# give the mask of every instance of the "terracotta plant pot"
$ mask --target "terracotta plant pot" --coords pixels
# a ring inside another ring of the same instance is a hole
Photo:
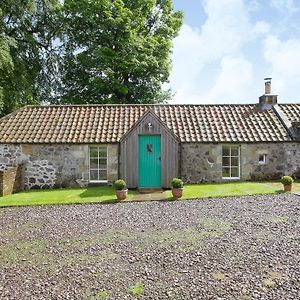
[[[183,188],[175,188],[171,187],[171,189],[173,197],[177,199],[182,197],[183,192]]]
[[[292,185],[284,185],[284,191],[286,192],[290,192],[292,189]]]
[[[116,195],[118,200],[125,200],[127,196],[128,192],[128,189],[123,189],[125,190],[116,190]]]

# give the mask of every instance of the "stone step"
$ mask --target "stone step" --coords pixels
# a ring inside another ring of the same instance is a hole
[[[140,188],[142,189],[138,189],[138,192],[142,194],[149,194],[158,193],[162,193],[163,191],[163,189],[159,188]]]

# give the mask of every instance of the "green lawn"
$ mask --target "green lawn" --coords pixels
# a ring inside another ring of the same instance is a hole
[[[101,187],[75,188],[54,189],[44,190],[33,190],[22,192],[4,197],[0,197],[0,207],[7,206],[34,205],[59,204],[91,203],[113,203],[117,202],[114,187],[102,186]],[[129,192],[129,199],[132,195],[132,192]]]
[[[277,182],[232,182],[228,183],[204,184],[197,184],[185,185],[184,188],[183,199],[202,198],[211,197],[240,196],[244,195],[267,194],[277,194],[283,192],[283,188],[281,183]],[[300,183],[298,182],[293,184],[293,191],[300,192]],[[167,191],[167,196],[171,198],[172,196],[171,191]]]
[[[31,205],[62,204],[91,203],[117,203],[114,187],[102,186],[101,187],[75,188],[54,189],[44,190],[33,190],[22,192],[4,197],[0,197],[0,207],[10,206]],[[282,193],[282,184],[278,182],[232,182],[230,183],[202,184],[194,185],[185,185],[184,190],[183,199],[187,199],[213,197],[238,196],[246,195],[265,194],[271,194]],[[300,182],[293,184],[293,191],[300,193]],[[167,197],[172,198],[171,191],[167,191]],[[128,197],[130,199],[134,193],[134,191],[130,191]]]

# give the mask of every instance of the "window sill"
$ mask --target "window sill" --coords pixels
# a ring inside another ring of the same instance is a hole
[[[89,180],[90,183],[106,183],[109,181],[107,180]]]

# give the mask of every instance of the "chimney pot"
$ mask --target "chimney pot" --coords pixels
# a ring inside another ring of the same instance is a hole
[[[272,78],[266,78],[264,79],[265,83],[265,94],[271,94],[271,82]]]
[[[276,103],[277,105],[277,95],[273,95],[271,92],[271,82],[272,78],[266,78],[264,79],[265,85],[265,93],[260,97],[259,98],[259,106],[258,106],[260,110],[266,110],[271,109]]]

